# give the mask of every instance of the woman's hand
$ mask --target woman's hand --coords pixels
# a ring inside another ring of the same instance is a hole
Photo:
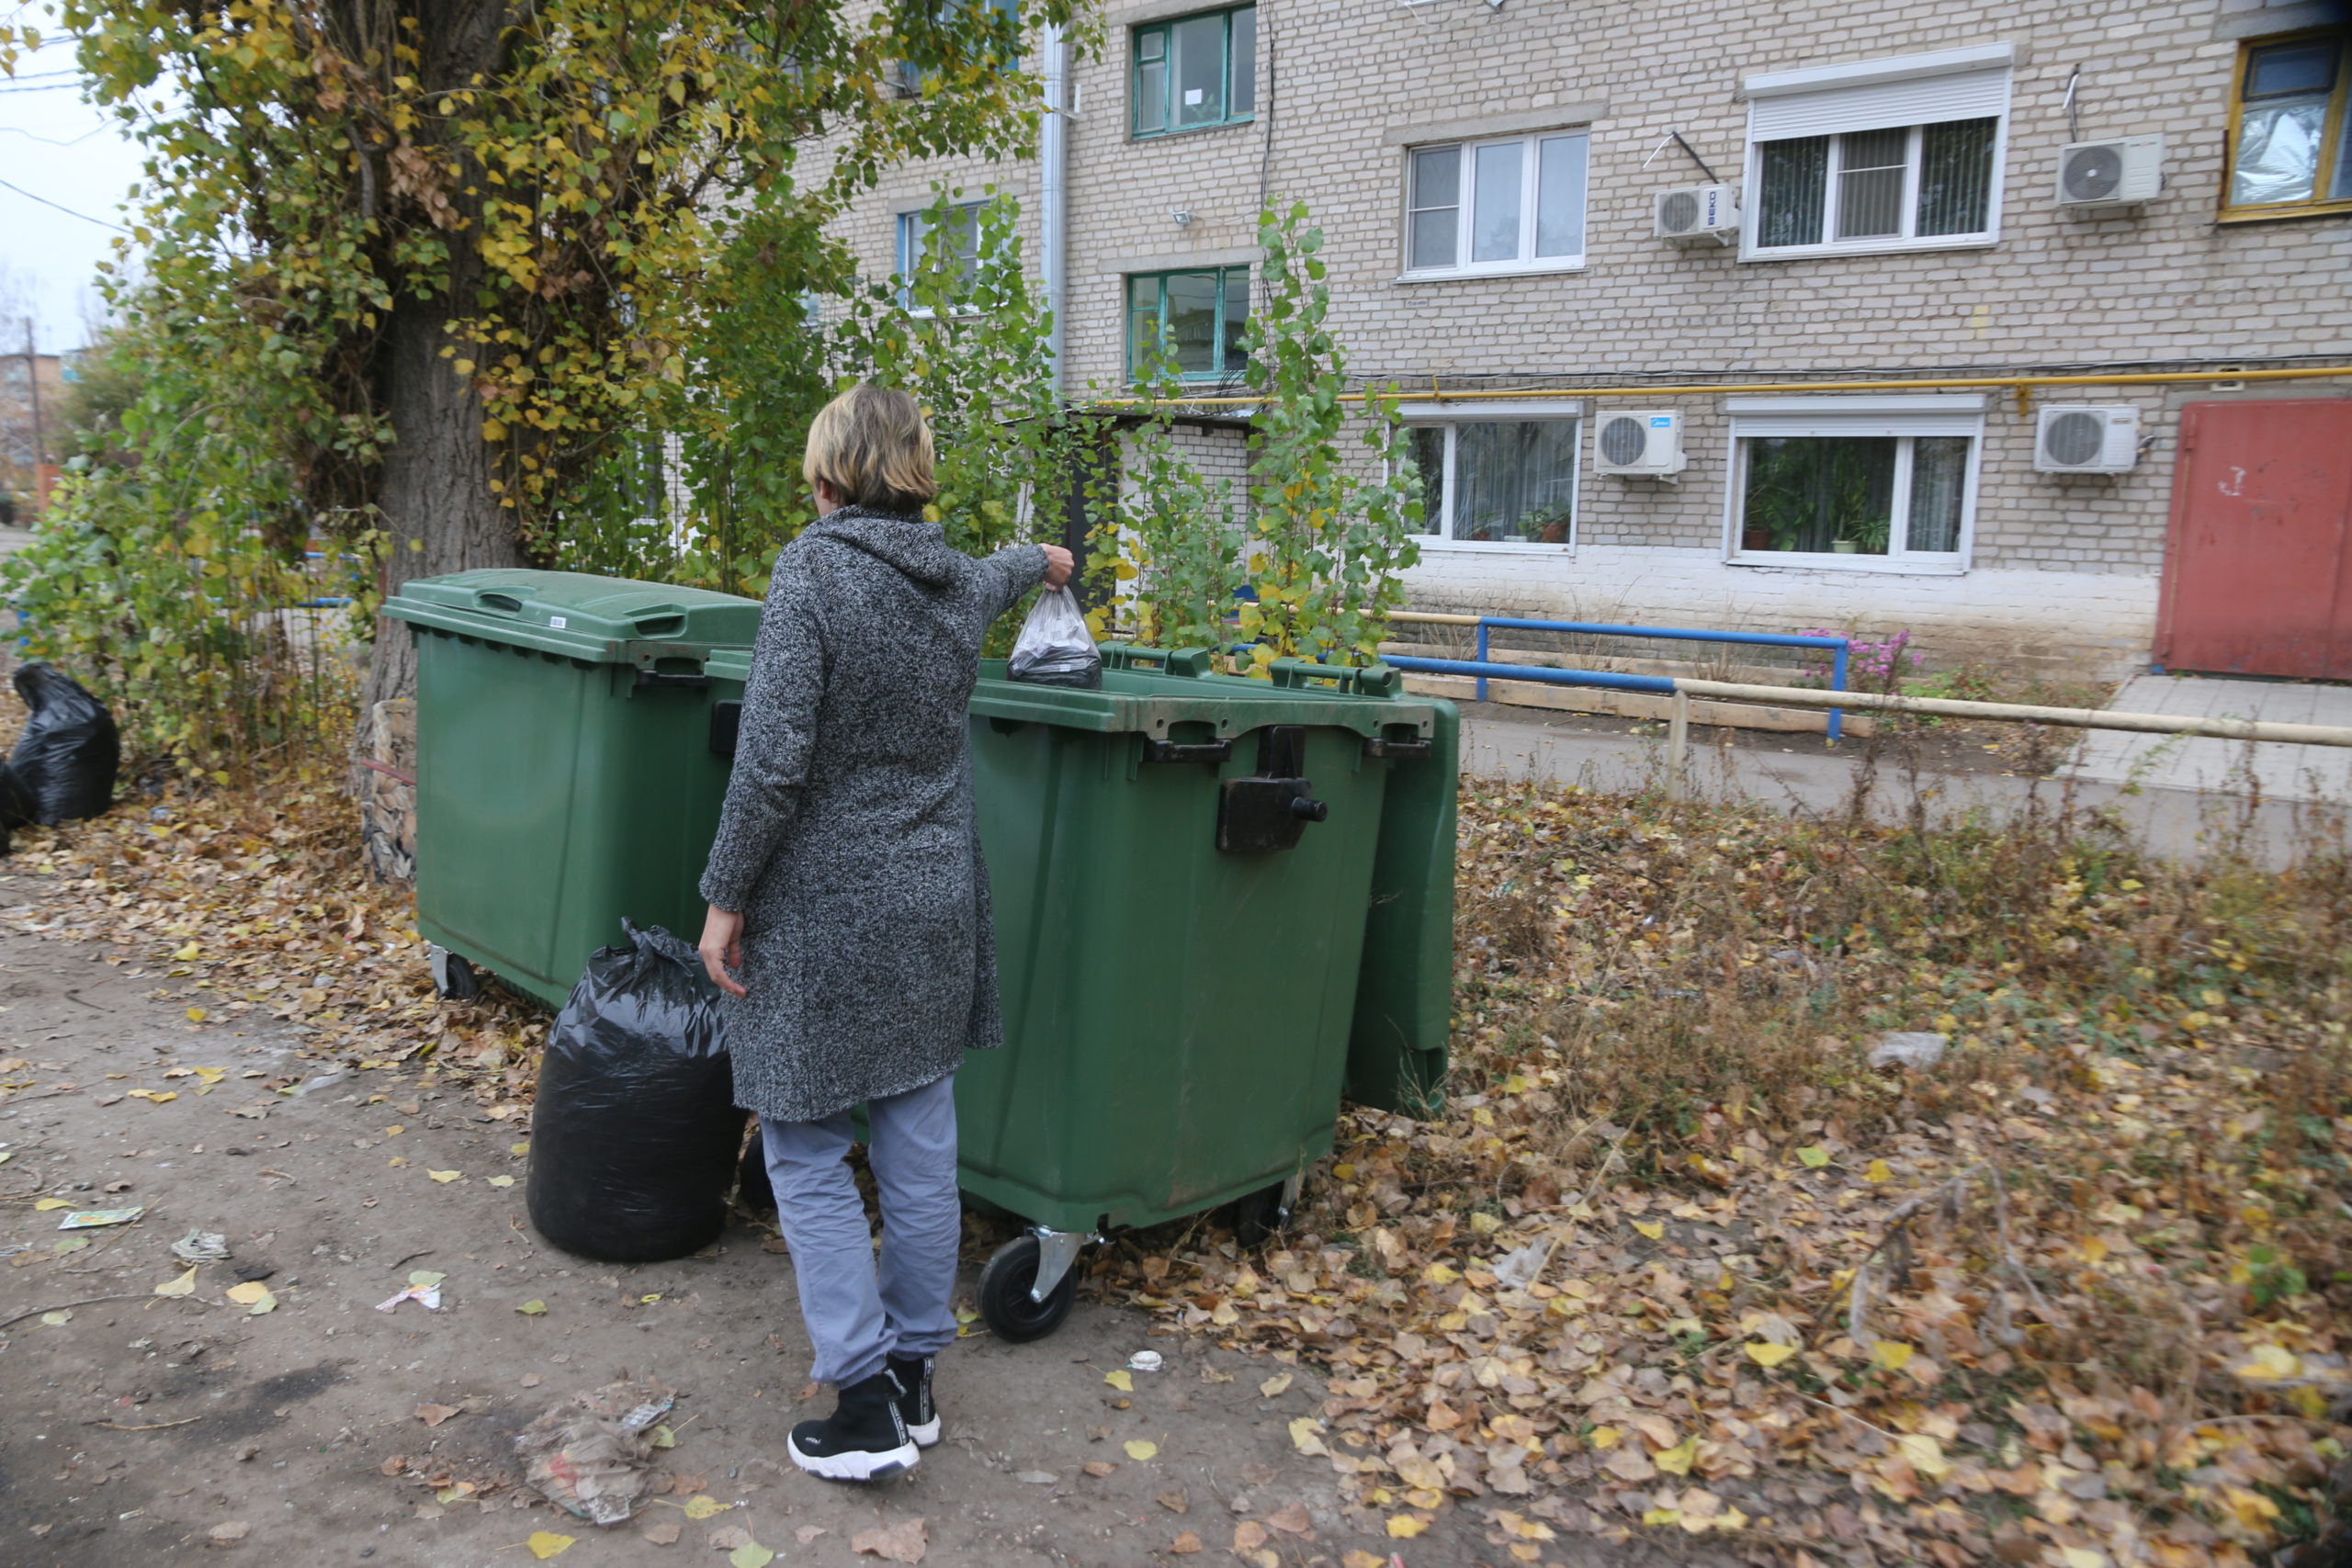
[[[1074,571],[1075,560],[1071,551],[1060,546],[1044,545],[1043,548],[1047,563],[1043,581],[1047,589],[1060,589],[1068,583]]]
[[[723,991],[739,998],[748,994],[728,971],[742,967],[741,939],[745,920],[741,913],[724,911],[714,905],[708,907],[705,928],[697,946],[709,978]]]

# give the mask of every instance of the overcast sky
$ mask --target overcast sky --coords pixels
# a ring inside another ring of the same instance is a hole
[[[109,256],[117,231],[91,219],[121,225],[125,193],[141,175],[141,151],[112,118],[82,101],[72,41],[57,35],[47,6],[14,6],[0,0],[0,17],[38,26],[48,41],[38,54],[19,61],[14,81],[0,75],[0,309],[13,318],[29,308],[41,352],[80,347],[87,338],[85,320],[102,310],[94,288],[96,266]],[[20,318],[0,322],[0,353],[22,351],[24,328]]]

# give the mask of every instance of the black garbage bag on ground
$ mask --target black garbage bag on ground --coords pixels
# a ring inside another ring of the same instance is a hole
[[[17,778],[12,767],[6,762],[0,762],[0,856],[11,852],[13,830],[36,821],[37,804]]]
[[[105,705],[52,665],[37,661],[21,665],[13,675],[16,690],[32,712],[9,760],[16,792],[30,802],[30,820],[45,825],[103,815],[112,805],[119,756],[119,739],[115,720]]]
[[[658,927],[641,931],[624,920],[630,945],[598,949],[558,1018],[542,1057],[534,1114],[526,1198],[532,1224],[548,1241],[567,1251],[606,1262],[645,1262],[684,1256],[713,1243],[724,1228],[744,1116],[736,1107],[717,991],[692,946]]]

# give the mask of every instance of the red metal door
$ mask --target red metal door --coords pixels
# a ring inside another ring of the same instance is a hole
[[[2157,662],[2169,669],[2312,678],[2352,679],[2352,399],[2194,403],[2184,407],[2155,649]]]

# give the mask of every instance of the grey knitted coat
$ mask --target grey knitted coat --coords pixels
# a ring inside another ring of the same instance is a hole
[[[933,1082],[956,1069],[965,1050],[1000,1045],[1001,1031],[988,884],[976,829],[967,710],[984,631],[1042,578],[1046,562],[1037,546],[1014,547],[978,561],[950,547],[939,525],[847,506],[820,518],[778,555],[756,637],[729,787],[700,891],[711,905],[745,915],[741,976],[748,996],[727,1000],[737,1100],[765,1118],[805,1122]]]

